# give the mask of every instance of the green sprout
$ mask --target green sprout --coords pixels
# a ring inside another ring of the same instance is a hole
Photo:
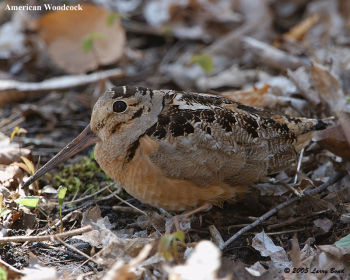
[[[212,72],[214,68],[214,64],[211,56],[206,54],[201,54],[203,55],[195,55],[191,58],[190,63],[191,64],[197,63],[206,73],[208,73]]]
[[[180,231],[177,231],[177,232],[170,234],[165,235],[161,238],[158,251],[163,255],[166,260],[172,260],[177,258],[178,252],[177,241],[184,242],[185,236],[184,232]]]
[[[67,190],[67,187],[64,187],[60,186],[58,190],[58,200],[59,208],[60,224],[60,230],[61,234],[63,232],[63,228],[62,213],[62,207]]]
[[[93,50],[93,47],[94,39],[101,39],[105,37],[103,34],[95,32],[93,32],[86,36],[82,43],[82,47],[85,53],[87,53]]]

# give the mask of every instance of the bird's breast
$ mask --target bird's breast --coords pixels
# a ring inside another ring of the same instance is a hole
[[[106,160],[105,152],[101,146],[97,145],[95,149],[95,157],[101,168],[130,194],[142,202],[157,207],[164,208],[170,210],[182,210],[189,209],[208,202],[213,203],[219,203],[224,200],[230,199],[235,196],[238,192],[244,192],[246,188],[232,187],[222,182],[213,182],[209,185],[204,187],[198,185],[190,180],[167,177],[164,173],[149,157],[158,152],[158,143],[153,139],[148,136],[144,136],[139,139],[137,147],[131,160],[127,162],[127,155],[118,157],[111,161]],[[169,168],[171,168],[171,159],[169,159]]]

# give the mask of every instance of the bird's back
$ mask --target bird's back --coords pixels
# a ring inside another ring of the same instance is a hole
[[[149,156],[152,162],[160,168],[167,177],[189,180],[200,186],[205,186],[217,182],[224,182],[232,186],[252,183],[261,179],[265,176],[279,171],[291,165],[295,160],[299,151],[306,145],[311,138],[314,130],[322,129],[327,126],[323,121],[303,118],[293,118],[269,112],[264,110],[243,105],[239,103],[213,95],[175,92],[168,92],[164,100],[164,107],[158,118],[158,122],[146,131],[146,135],[157,141],[158,145],[157,152]]]

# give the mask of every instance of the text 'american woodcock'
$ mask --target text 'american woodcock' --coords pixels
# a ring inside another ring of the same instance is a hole
[[[179,210],[190,209],[205,203],[217,204],[226,200],[232,200],[241,193],[245,192],[250,184],[290,166],[296,159],[299,153],[312,137],[314,131],[326,128],[327,124],[321,120],[302,118],[295,118],[244,105],[216,95],[192,93],[172,90],[154,90],[145,88],[122,86],[107,90],[98,100],[93,109],[90,125],[85,128],[83,132],[53,158],[24,184],[28,185],[59,163],[90,145],[95,144],[95,158],[103,170],[130,194],[144,203],[171,210]]]

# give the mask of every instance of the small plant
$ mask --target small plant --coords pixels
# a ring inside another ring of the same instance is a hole
[[[0,266],[0,280],[7,280],[8,278],[8,274],[6,268],[4,266]]]
[[[106,22],[108,26],[110,26],[114,24],[116,20],[120,19],[121,17],[121,15],[119,13],[115,12],[111,12],[108,16]]]
[[[33,162],[27,158],[22,156],[21,157],[23,163],[16,163],[14,164],[18,166],[27,172],[31,176],[35,174],[35,170],[36,170]],[[37,194],[39,189],[39,186],[37,181],[33,183],[33,186],[34,194]]]
[[[213,71],[214,67],[213,61],[211,56],[206,54],[201,54],[203,55],[194,55],[190,61],[190,64],[194,64],[195,63],[199,64],[200,67],[207,73],[209,73]]]
[[[67,187],[64,187],[60,186],[58,190],[58,200],[59,208],[60,224],[60,233],[64,232],[63,231],[63,227],[62,214],[62,207],[67,190]]]
[[[158,251],[163,255],[166,260],[172,260],[177,258],[178,252],[177,241],[184,242],[185,236],[184,232],[180,231],[171,234],[165,235],[161,238]]]
[[[19,135],[23,133],[27,133],[27,131],[23,128],[19,128],[21,127],[16,126],[11,133],[10,138],[11,141],[13,141],[14,137],[17,135]]]
[[[85,53],[89,53],[87,52],[93,51],[93,47],[94,39],[96,39],[100,38],[100,39],[104,38],[104,35],[100,33],[94,32],[92,32],[84,39],[82,43],[82,47]]]
[[[56,186],[60,186],[67,187],[70,193],[74,194],[80,191],[84,192],[87,190],[93,191],[97,191],[101,181],[105,181],[108,183],[112,183],[111,179],[107,177],[103,171],[96,162],[93,157],[93,152],[89,157],[87,156],[83,157],[79,163],[73,164],[69,164],[64,166],[60,171],[53,173],[48,173],[45,177],[45,181],[50,182],[51,185]]]

